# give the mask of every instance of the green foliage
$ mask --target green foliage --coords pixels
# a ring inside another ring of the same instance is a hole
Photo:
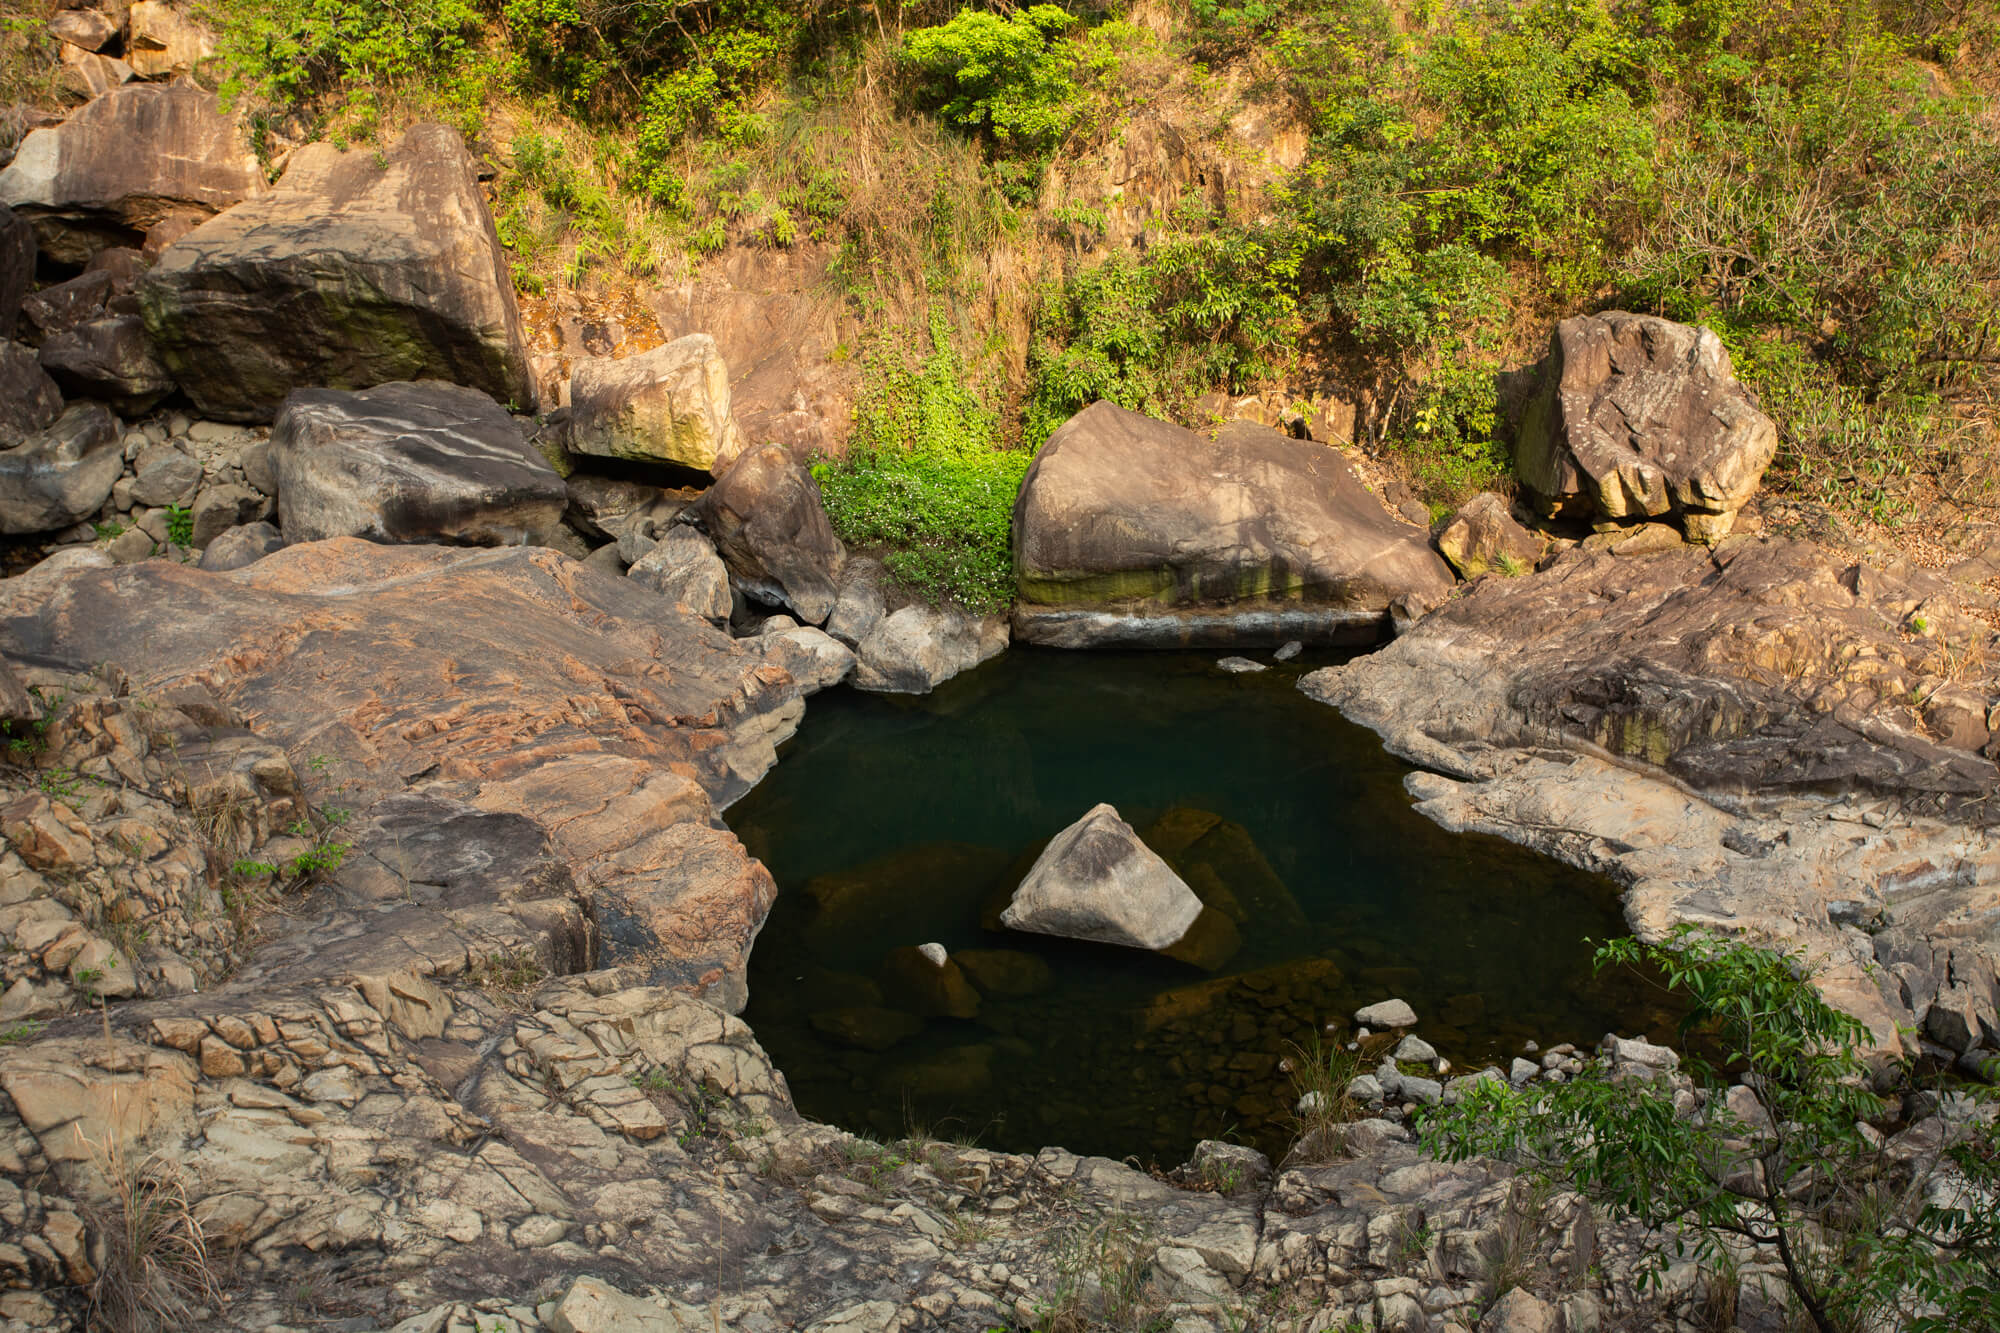
[[[372,128],[382,94],[402,95],[431,111],[441,112],[468,130],[476,128],[477,114],[492,80],[491,66],[481,51],[482,12],[469,0],[409,0],[392,6],[380,0],[213,0],[218,56],[227,72],[222,85],[224,95],[294,105],[341,88],[350,89],[362,132]]]
[[[193,532],[193,520],[191,510],[185,506],[172,506],[167,508],[165,520],[169,543],[184,549],[192,546]]]
[[[829,515],[843,540],[854,546],[888,546],[884,567],[904,586],[934,602],[951,598],[979,612],[1003,609],[1012,597],[1011,510],[1030,457],[1026,452],[999,448],[999,420],[989,403],[990,388],[972,379],[954,347],[944,314],[932,312],[929,351],[920,358],[891,335],[878,339],[869,354],[846,459],[813,466]]]
[[[1072,53],[1058,38],[1076,23],[1071,15],[1053,4],[1035,4],[1003,16],[981,10],[965,9],[943,25],[913,30],[904,37],[903,54],[922,101],[950,123],[982,137],[1001,155],[1038,157],[1051,151],[1073,124],[1077,114]]]
[[[1909,1317],[1895,1327],[1964,1328],[1989,1326],[2000,1284],[2000,1232],[1990,1216],[1973,1214],[1969,1201],[2000,1183],[2000,1141],[1991,1118],[1970,1124],[1950,1157],[1966,1175],[1935,1174],[1940,1162],[1900,1161],[1871,1143],[1863,1127],[1885,1110],[1868,1090],[1860,1051],[1871,1038],[1862,1023],[1826,1004],[1800,960],[1682,926],[1661,946],[1620,940],[1600,948],[1597,965],[1648,964],[1694,1003],[1682,1034],[1698,1029],[1723,1051],[1720,1069],[1693,1055],[1685,1065],[1706,1096],[1699,1114],[1683,1114],[1663,1081],[1614,1081],[1602,1068],[1560,1085],[1521,1088],[1483,1080],[1456,1106],[1441,1108],[1424,1123],[1425,1142],[1442,1157],[1498,1156],[1513,1159],[1542,1177],[1564,1181],[1612,1213],[1676,1235],[1679,1244],[1654,1252],[1660,1270],[1682,1249],[1713,1263],[1731,1241],[1776,1246],[1799,1306],[1821,1331],[1858,1330],[1893,1308]],[[1740,1070],[1754,1110],[1742,1119],[1729,1107],[1722,1068]]]
[[[1060,289],[1044,294],[1029,355],[1033,385],[1022,428],[1026,440],[1036,448],[1068,417],[1098,399],[1159,416],[1191,416],[1194,397],[1214,387],[1240,393],[1286,369],[1301,331],[1296,290],[1298,255],[1284,245],[1285,237],[1216,225],[1200,214],[1182,214],[1188,229],[1160,240],[1140,259],[1119,255],[1071,273]]]

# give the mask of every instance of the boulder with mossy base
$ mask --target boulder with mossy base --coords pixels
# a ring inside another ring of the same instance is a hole
[[[1267,642],[1370,643],[1388,633],[1390,606],[1400,598],[1431,606],[1450,593],[1453,577],[1419,531],[1390,517],[1336,450],[1247,423],[1226,425],[1214,439],[1101,401],[1079,413],[1053,434],[1027,473],[1014,508],[1017,590],[1014,631],[1024,641],[1059,646],[1171,646]]]
[[[271,421],[291,390],[307,387],[362,389],[389,382],[435,379],[475,388],[518,411],[537,404],[512,283],[471,157],[456,130],[423,123],[388,150],[341,152],[322,142],[300,149],[276,189],[214,217],[166,248],[139,288],[140,308],[162,359],[203,416],[232,421]]]

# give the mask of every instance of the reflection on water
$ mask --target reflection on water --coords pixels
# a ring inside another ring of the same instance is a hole
[[[1593,1042],[1607,1030],[1666,1032],[1653,990],[1625,977],[1592,977],[1588,941],[1623,933],[1613,885],[1492,838],[1447,834],[1410,810],[1401,766],[1368,734],[1294,689],[1309,660],[1242,677],[1222,674],[1207,656],[1014,651],[918,700],[836,691],[817,696],[775,771],[728,812],[728,822],[777,877],[781,897],[752,954],[749,1021],[787,1076],[802,1112],[860,1130],[899,1135],[914,1126],[1011,1150],[1058,1143],[1073,1150],[1178,1163],[1199,1137],[1226,1137],[1282,1149],[1291,1087],[1278,1061],[1359,1005],[1397,994],[1417,1007],[1421,1033],[1460,1069],[1511,1058],[1527,1040]],[[996,916],[1046,840],[1100,801],[1109,801],[1202,897],[1221,939],[1200,967],[1147,954],[1002,930]],[[943,943],[954,962],[942,975],[913,961],[914,945]]]

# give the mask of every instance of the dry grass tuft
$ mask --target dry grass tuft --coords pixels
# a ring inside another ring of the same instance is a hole
[[[220,1307],[223,1294],[206,1237],[192,1210],[191,1178],[183,1166],[154,1154],[135,1161],[116,1138],[103,1145],[91,1144],[92,1157],[106,1187],[105,1197],[81,1209],[99,1249],[96,1277],[91,1288],[92,1326],[124,1333],[149,1333],[194,1323]]]

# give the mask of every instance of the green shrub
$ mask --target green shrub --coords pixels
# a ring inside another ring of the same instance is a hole
[[[1804,960],[1681,926],[1659,946],[1619,940],[1599,950],[1598,965],[1645,964],[1693,1002],[1683,1035],[1700,1028],[1719,1049],[1725,1066],[1743,1073],[1734,1101],[1725,1099],[1736,1079],[1689,1051],[1682,1058],[1706,1100],[1701,1115],[1685,1114],[1665,1080],[1614,1079],[1601,1067],[1560,1085],[1480,1080],[1459,1103],[1425,1116],[1425,1144],[1447,1161],[1489,1155],[1513,1161],[1540,1178],[1566,1182],[1617,1219],[1635,1219],[1661,1238],[1650,1248],[1657,1275],[1676,1259],[1695,1258],[1725,1268],[1736,1245],[1777,1246],[1783,1276],[1809,1325],[1824,1333],[1891,1327],[1931,1332],[1992,1327],[2000,1312],[2000,1224],[1979,1202],[2000,1186],[2000,1130],[1993,1119],[1959,1117],[1959,1136],[1912,1156],[1886,1151],[1867,1122],[1886,1119],[1884,1104],[1868,1091],[1862,1052],[1873,1039],[1863,1023],[1825,1003]]]
[[[416,0],[392,6],[379,0],[214,0],[213,16],[217,21],[217,54],[227,72],[222,84],[223,95],[291,105],[344,87],[364,129],[371,128],[380,93],[396,94],[455,121],[469,132],[477,128],[477,113],[494,78],[494,69],[481,49],[482,14],[470,0]]]
[[[1036,448],[1070,415],[1100,399],[1158,416],[1189,416],[1194,399],[1211,388],[1241,393],[1289,368],[1301,331],[1296,288],[1298,258],[1286,234],[1273,235],[1216,224],[1202,215],[1184,216],[1187,230],[1159,239],[1141,259],[1118,255],[1070,274],[1061,287],[1043,294],[1030,351],[1031,389],[1022,429],[1027,443]]]
[[[984,137],[1002,155],[1037,157],[1051,150],[1076,120],[1076,93],[1070,52],[1057,38],[1075,24],[1073,16],[1052,4],[1036,4],[1004,16],[979,10],[965,9],[943,25],[917,29],[904,36],[903,54],[923,102],[951,124]]]
[[[934,602],[951,599],[979,612],[1003,609],[1012,598],[1011,510],[1031,455],[1000,447],[998,414],[989,406],[990,388],[970,380],[942,313],[934,312],[930,321],[930,350],[920,357],[893,336],[880,337],[869,355],[846,459],[814,464],[827,511],[842,539],[855,547],[887,546],[884,565],[902,585]]]

